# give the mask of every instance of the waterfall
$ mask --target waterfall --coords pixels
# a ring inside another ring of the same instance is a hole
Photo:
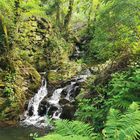
[[[29,100],[28,110],[28,112],[30,108],[33,107],[33,116],[37,116],[38,114],[38,110],[39,104],[44,98],[47,94],[48,92],[46,86],[46,81],[44,78],[42,81],[42,85],[40,89],[38,91],[36,95],[35,93],[35,96],[31,98],[30,102]]]
[[[58,109],[53,113],[52,118],[55,119],[59,119],[62,112],[62,111],[61,107],[59,103],[62,91],[63,91],[63,88],[58,88],[60,89],[56,89],[53,93],[52,96],[48,101],[48,103],[51,105],[49,106],[54,106]]]
[[[25,111],[24,116],[26,119],[24,119],[21,123],[25,125],[33,125],[39,127],[44,126],[42,125],[45,125],[40,122],[45,119],[44,117],[40,117],[38,113],[38,110],[40,102],[44,99],[45,95],[46,97],[48,93],[46,86],[47,86],[47,83],[45,79],[43,77],[42,82],[42,84],[40,88],[37,93],[36,93],[34,97],[33,97],[29,100],[28,109]]]
[[[50,121],[44,121],[48,118],[45,116],[49,116],[49,118],[56,119],[64,118],[67,119],[71,119],[73,116],[75,112],[75,107],[74,105],[75,97],[79,94],[80,90],[79,84],[84,81],[86,80],[86,78],[90,76],[90,71],[88,70],[82,74],[74,78],[63,86],[62,87],[55,90],[54,91],[51,95],[52,96],[47,96],[48,94],[47,87],[47,83],[45,79],[42,79],[42,84],[38,91],[29,101],[27,110],[25,111],[23,115],[23,119],[21,120],[21,124],[25,126],[34,125],[32,126],[40,127],[44,127],[48,125],[48,124],[46,123]]]

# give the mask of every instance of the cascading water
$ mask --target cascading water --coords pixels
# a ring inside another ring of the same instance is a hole
[[[59,119],[62,111],[61,107],[59,103],[62,91],[63,91],[63,88],[58,88],[60,89],[56,89],[53,93],[52,97],[48,100],[48,103],[52,106],[54,106],[58,109],[53,113],[52,118],[55,119]]]
[[[45,95],[46,97],[48,93],[46,86],[47,86],[47,83],[45,79],[43,77],[42,82],[42,84],[40,88],[37,93],[36,93],[34,97],[33,97],[29,100],[28,109],[26,110],[24,114],[25,120],[22,121],[22,124],[27,125],[33,125],[38,127],[42,127],[44,124],[40,122],[45,119],[44,117],[40,117],[38,113],[38,110],[40,102],[44,99]],[[31,112],[30,114],[28,113]]]
[[[47,83],[45,79],[42,80],[42,84],[40,88],[34,97],[33,97],[29,100],[28,107],[23,116],[24,116],[24,119],[21,120],[21,124],[24,125],[28,125],[26,126],[32,125],[38,127],[44,127],[48,125],[46,120],[46,122],[45,123],[46,116],[48,116],[53,119],[65,118],[68,119],[73,117],[75,108],[73,104],[73,103],[75,100],[75,98],[79,92],[79,83],[80,83],[86,80],[86,78],[90,76],[91,72],[88,70],[83,74],[78,76],[71,80],[66,86],[62,86],[62,88],[59,88],[54,91],[50,97],[46,96],[48,95],[47,87]]]

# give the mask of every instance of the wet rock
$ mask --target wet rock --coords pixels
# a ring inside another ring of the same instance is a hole
[[[47,112],[47,110],[49,107],[49,105],[47,101],[45,100],[43,100],[40,104],[38,109],[38,113],[40,116],[44,116]]]
[[[32,106],[29,108],[28,115],[31,116],[33,115],[33,108]]]
[[[27,110],[28,108],[29,101],[26,101],[24,106],[24,110]]]
[[[53,116],[54,112],[58,110],[58,107],[54,106],[51,106],[48,112],[49,117],[50,116]]]
[[[19,120],[21,121],[27,118],[23,115],[19,115]]]
[[[72,94],[73,99],[74,98],[79,94],[81,89],[80,88],[79,86],[75,86],[74,90],[74,94]]]
[[[75,106],[73,105],[67,104],[63,106],[62,109],[62,113],[60,117],[60,118],[65,119],[71,120],[74,116],[74,114],[76,110]]]
[[[63,99],[60,99],[59,103],[60,105],[64,105],[70,102],[69,100],[65,99],[61,98]]]
[[[38,115],[40,116],[44,116],[47,112],[47,107],[42,105],[43,106],[39,106]]]

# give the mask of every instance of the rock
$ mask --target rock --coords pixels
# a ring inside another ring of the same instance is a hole
[[[4,105],[5,105],[6,99],[1,97],[0,98],[0,110],[2,110]]]
[[[41,101],[41,102],[39,106],[38,113],[40,116],[44,116],[47,112],[47,110],[49,107],[49,105],[47,101],[45,100]]]
[[[32,116],[33,114],[33,109],[32,105],[29,109],[28,113],[30,113],[27,115]]]
[[[62,109],[63,110],[61,115],[60,118],[65,119],[71,120],[74,116],[74,112],[75,114],[76,109],[74,105],[67,104],[63,106]]]
[[[27,118],[22,114],[23,115],[19,115],[19,121],[21,121]]]
[[[93,66],[95,67],[91,67],[90,70],[92,73],[92,74],[96,74],[100,72],[98,71],[100,71],[98,66]]]
[[[64,105],[69,103],[69,100],[65,99],[61,98],[63,99],[60,99],[59,103],[60,105]]]
[[[24,106],[24,110],[27,110],[28,108],[29,101],[26,101]]]
[[[54,106],[51,106],[48,112],[49,117],[50,116],[53,116],[54,112],[58,110],[58,107]]]

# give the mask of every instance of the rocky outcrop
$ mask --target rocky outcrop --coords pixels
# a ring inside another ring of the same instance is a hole
[[[16,32],[12,37],[13,37],[10,50],[9,50],[0,56],[0,120],[17,120],[20,113],[24,111],[24,105],[26,104],[26,100],[30,99],[37,91],[40,86],[41,80],[41,76],[39,73],[43,71],[47,72],[47,77],[48,83],[50,88],[59,86],[65,81],[67,81],[77,74],[82,69],[81,64],[74,61],[69,61],[69,57],[71,54],[73,47],[72,43],[66,42],[60,35],[58,36],[59,33],[52,28],[50,22],[46,19],[33,16],[17,23],[17,27]],[[40,114],[43,114],[43,109],[42,107]]]

